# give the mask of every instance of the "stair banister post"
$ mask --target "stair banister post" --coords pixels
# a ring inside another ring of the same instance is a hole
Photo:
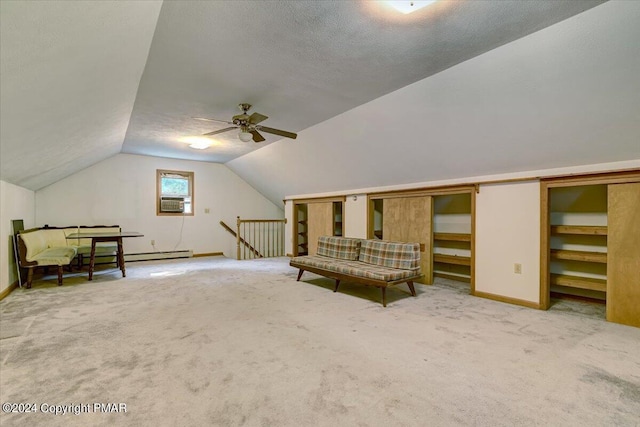
[[[237,260],[240,260],[240,255],[241,251],[240,246],[241,242],[240,233],[240,225],[241,221],[239,216],[237,216],[237,230],[236,234],[237,240]]]

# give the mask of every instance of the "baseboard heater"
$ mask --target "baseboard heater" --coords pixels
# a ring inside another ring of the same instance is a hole
[[[124,254],[125,262],[145,261],[169,259],[188,258],[193,257],[193,250],[180,250],[178,251],[156,252]],[[96,255],[95,260],[95,265],[115,263],[115,255]],[[84,260],[85,265],[88,265],[89,261],[89,257],[85,255]]]
[[[180,250],[178,251],[157,252],[141,253],[129,254],[125,254],[125,262],[135,261],[139,261],[158,260],[167,259],[188,258],[193,257],[193,250]]]

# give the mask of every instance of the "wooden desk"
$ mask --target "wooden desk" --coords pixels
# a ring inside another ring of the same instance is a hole
[[[89,271],[89,281],[92,281],[93,272],[95,265],[95,253],[96,243],[101,242],[117,242],[117,258],[120,270],[122,271],[122,276],[126,277],[125,263],[122,242],[122,238],[135,237],[143,237],[143,234],[136,232],[87,232],[85,233],[72,233],[65,237],[68,239],[91,238],[91,249]]]

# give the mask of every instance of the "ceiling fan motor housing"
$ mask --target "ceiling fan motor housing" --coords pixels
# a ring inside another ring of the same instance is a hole
[[[244,112],[241,114],[233,116],[233,120],[232,121],[235,125],[240,126],[246,126],[248,122],[250,117],[247,113],[250,108],[251,108],[251,104],[246,103],[242,103],[237,106]]]
[[[250,116],[246,115],[242,114],[244,115],[237,115],[233,117],[233,123],[237,125],[248,124],[250,124],[251,123]]]

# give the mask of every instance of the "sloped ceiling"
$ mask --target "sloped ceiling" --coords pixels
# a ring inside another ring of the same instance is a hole
[[[442,1],[409,15],[392,14],[384,3],[368,1],[260,2],[219,1],[125,2],[1,2],[1,180],[36,190],[119,152],[228,163],[232,168],[275,202],[291,192],[335,188],[337,183],[327,182],[322,186],[300,174],[290,177],[279,172],[291,167],[289,162],[338,149],[341,135],[363,134],[359,145],[353,145],[354,153],[376,146],[368,145],[371,132],[389,122],[387,113],[404,123],[397,132],[413,129],[414,135],[424,128],[419,106],[435,105],[426,97],[362,118],[360,124],[348,119],[348,128],[327,134],[334,140],[307,136],[313,127],[368,102],[601,4],[600,0],[569,1]],[[178,140],[183,137],[202,134],[225,125],[194,121],[193,115],[229,119],[240,102],[253,103],[254,110],[270,116],[265,125],[301,133],[297,141],[283,140],[267,135],[263,144],[241,143],[233,132],[220,135],[209,150],[194,151]],[[376,178],[390,184],[414,178],[394,172]],[[416,158],[415,153],[398,151],[396,161],[400,166],[406,158]],[[357,182],[347,180],[341,183],[346,189]],[[383,147],[376,158],[388,156]],[[294,178],[295,185],[284,183]]]
[[[38,189],[120,152],[140,80],[146,61],[161,3],[152,1],[136,2],[4,1],[0,2],[1,29],[0,102],[1,179],[34,190]]]
[[[254,110],[269,116],[266,126],[298,132],[376,98],[594,6],[600,1],[492,1],[443,1],[409,15],[401,15],[383,2],[360,1],[196,2],[164,2],[146,68],[143,76],[122,152],[220,162],[226,162],[281,138],[263,133],[268,140],[260,144],[239,142],[236,130],[216,135],[214,148],[199,152],[189,148],[179,139],[229,127],[225,124],[201,122],[191,117],[210,117],[227,120],[239,112],[237,105],[245,101],[254,105]]]
[[[296,144],[283,140],[230,162],[228,166],[274,202],[288,196],[362,189],[452,179],[635,160],[635,168],[640,166],[640,2],[621,1],[607,3],[467,61],[438,74],[405,87],[302,131]]]

